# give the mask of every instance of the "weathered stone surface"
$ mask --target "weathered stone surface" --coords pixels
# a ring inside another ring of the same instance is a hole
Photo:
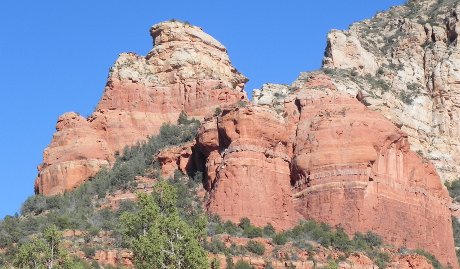
[[[204,124],[200,132],[198,145],[207,161],[207,170],[210,194],[209,210],[235,222],[244,214],[259,224],[263,224],[262,217],[251,212],[264,212],[263,216],[279,216],[279,210],[294,220],[298,219],[298,215],[335,225],[341,225],[349,233],[373,231],[395,246],[424,249],[432,253],[445,264],[458,268],[453,244],[450,211],[450,198],[434,167],[430,162],[411,150],[407,135],[383,116],[369,109],[354,97],[340,93],[331,79],[323,74],[311,74],[308,78],[296,81],[291,87],[291,95],[273,94],[271,86],[269,95],[261,92],[259,96],[273,96],[273,100],[261,105],[225,110],[221,116]],[[267,206],[267,197],[283,197],[283,203]],[[284,105],[284,112],[277,113],[274,107]],[[288,180],[292,186],[290,190],[281,188]],[[289,221],[276,228],[290,228]],[[277,188],[269,183],[276,182]]]
[[[459,172],[459,117],[457,90],[460,79],[458,64],[460,58],[456,44],[459,8],[450,9],[443,4],[436,6],[434,0],[410,1],[411,8],[397,7],[370,20],[353,25],[348,32],[334,31],[330,33],[323,71],[303,73],[292,85],[267,84],[254,93],[254,104],[238,107],[233,104],[247,99],[242,89],[246,79],[233,68],[222,45],[196,27],[176,22],[162,23],[151,28],[155,46],[145,58],[132,53],[122,54],[111,70],[105,92],[94,113],[86,119],[74,113],[65,114],[58,120],[57,131],[45,153],[35,186],[38,193],[52,195],[73,189],[104,166],[112,165],[114,153],[157,132],[162,123],[176,121],[181,111],[201,119],[220,106],[223,110],[221,115],[205,118],[194,146],[176,147],[165,150],[155,157],[163,164],[163,176],[169,176],[175,169],[186,170],[191,163],[205,174],[205,188],[209,195],[206,209],[236,223],[243,217],[249,217],[254,225],[263,226],[270,223],[278,229],[286,229],[295,225],[300,218],[311,218],[333,225],[341,225],[348,233],[372,231],[382,236],[387,242],[399,247],[424,249],[434,254],[443,264],[458,268],[452,235],[449,197],[437,173],[445,180],[457,179]],[[392,260],[390,268],[431,268],[422,257],[409,256]],[[365,257],[355,257],[360,269],[373,267]],[[121,200],[134,198],[132,193],[112,197],[114,206]],[[306,261],[298,261],[297,268],[309,268],[314,265]],[[262,268],[261,260],[255,259],[252,264]],[[102,260],[114,260],[113,254],[107,254]],[[442,24],[427,21],[430,16]]]
[[[174,172],[177,170],[185,174],[190,171],[191,167],[193,164],[191,159],[192,155],[192,149],[195,143],[196,142],[191,142],[183,145],[167,148],[158,153],[155,157],[157,161],[161,164],[162,176],[164,178],[168,178],[174,175]]]
[[[129,252],[125,250],[123,251],[118,250],[114,249],[110,249],[112,250],[97,250],[95,254],[94,259],[95,260],[101,265],[105,266],[109,265],[110,266],[120,266],[120,265],[125,267],[132,268],[134,267],[132,261],[132,253]]]
[[[254,106],[236,108],[231,110],[224,110],[219,119],[204,123],[198,138],[198,147],[206,163],[208,186],[211,196],[208,206],[209,211],[217,214],[226,220],[237,222],[244,217],[249,217],[254,224],[264,227],[268,222],[280,229],[291,227],[298,222],[299,216],[294,210],[291,194],[290,184],[289,155],[292,147],[289,141],[289,134],[284,127],[285,123],[284,118],[272,110]]]
[[[243,87],[247,79],[232,66],[224,47],[217,41],[197,27],[178,22],[167,22],[154,25],[151,29],[151,34],[154,40],[154,47],[145,58],[132,53],[122,53],[111,69],[104,93],[94,113],[86,119],[74,113],[67,113],[60,117],[53,140],[45,151],[43,162],[38,168],[39,174],[35,183],[36,193],[52,195],[71,190],[95,174],[104,166],[110,166],[114,160],[114,153],[122,150],[126,147],[157,133],[162,124],[168,122],[176,122],[181,111],[198,118],[214,112],[216,107],[224,107],[246,99]]]
[[[335,225],[340,225],[351,234],[358,231],[371,230],[379,234],[388,242],[395,245],[414,249],[421,248],[433,253],[445,264],[457,265],[452,236],[450,212],[448,208],[450,199],[446,190],[439,178],[433,165],[410,150],[407,135],[382,116],[368,109],[353,98],[334,93],[314,92],[298,96],[301,113],[297,131],[292,171],[294,186],[293,194],[296,210],[305,217]]]
[[[380,13],[371,19],[353,24],[348,31],[332,31],[328,36],[328,44],[323,65],[332,76],[339,90],[354,95],[361,91],[371,109],[379,111],[408,134],[412,149],[421,153],[434,163],[443,181],[450,181],[460,178],[460,111],[459,107],[460,93],[460,50],[457,39],[460,27],[459,14],[460,6],[457,1],[422,0],[424,1],[410,1],[404,6],[393,7],[388,11]]]

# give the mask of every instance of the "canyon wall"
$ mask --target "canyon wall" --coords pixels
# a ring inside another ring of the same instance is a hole
[[[420,248],[431,252],[446,265],[457,267],[449,206],[451,200],[432,163],[411,150],[407,134],[377,112],[370,110],[356,98],[339,91],[329,76],[318,73],[296,82],[295,87],[268,85],[257,93],[254,105],[226,110],[218,117],[207,121],[202,127],[198,140],[198,145],[206,162],[210,196],[208,210],[219,215],[225,220],[238,221],[239,217],[247,216],[259,226],[269,222],[279,229],[292,228],[292,223],[301,219],[314,219],[334,226],[339,225],[349,233],[372,231],[380,235],[388,242],[396,246],[414,249]]]

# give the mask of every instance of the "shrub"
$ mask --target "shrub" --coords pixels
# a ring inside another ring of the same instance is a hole
[[[443,268],[440,263],[436,258],[435,256],[421,249],[417,249],[416,251],[415,249],[415,253],[419,255],[424,256],[432,265],[435,269],[441,269]]]
[[[206,245],[206,249],[213,254],[224,253],[226,249],[225,244],[218,238],[212,238],[211,242],[207,244]]]
[[[217,107],[214,112],[214,116],[220,116],[222,113],[222,109],[219,107]]]
[[[374,252],[374,254],[369,255],[369,253],[366,254],[369,256],[371,256],[371,258],[379,268],[386,268],[387,266],[387,264],[390,260],[390,256],[388,253],[382,252]]]
[[[28,198],[27,199],[23,204],[21,208],[21,214],[24,215],[29,214],[33,214],[37,215],[48,209],[47,206],[47,198],[42,195],[36,195]]]
[[[237,106],[240,107],[246,107],[247,106],[247,102],[241,100],[237,102]]]
[[[352,246],[351,242],[348,236],[343,229],[339,227],[333,234],[332,238],[331,239],[331,244],[337,249],[344,252],[348,252],[351,250]]]
[[[86,258],[93,258],[95,256],[96,250],[94,247],[86,246],[85,245],[82,249],[83,253],[84,253]]]
[[[460,180],[456,180],[451,182],[446,182],[445,184],[449,192],[449,194],[455,201],[460,202]]]
[[[223,225],[224,230],[229,234],[232,235],[236,235],[238,232],[239,231],[239,227],[232,222],[230,221],[226,221]]]
[[[213,258],[211,262],[211,269],[220,269],[221,267],[220,261],[218,259],[214,258]]]
[[[338,269],[339,267],[337,263],[338,262],[333,261],[335,260],[329,259],[327,264],[325,268],[328,269]],[[380,267],[378,268],[382,268],[384,267]]]
[[[257,227],[251,225],[245,229],[244,228],[243,236],[245,236],[249,238],[253,238],[262,237],[263,235],[263,230],[261,228]]]
[[[286,244],[286,243],[288,239],[285,233],[282,232],[277,234],[273,237],[273,242],[277,245],[282,245]]]
[[[248,263],[248,262],[241,260],[239,260],[234,266],[233,268],[236,269],[253,269],[255,268]]]
[[[276,234],[276,230],[275,229],[271,224],[267,224],[263,229],[263,235],[269,237],[271,237],[275,235]]]
[[[452,223],[453,233],[455,244],[455,246],[460,246],[460,224],[457,218],[456,217],[452,217]]]
[[[263,244],[259,242],[252,240],[251,240],[247,243],[246,247],[249,251],[255,254],[259,255],[263,255],[265,252],[265,248]]]

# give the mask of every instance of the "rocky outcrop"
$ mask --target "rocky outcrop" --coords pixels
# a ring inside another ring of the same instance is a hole
[[[382,116],[367,109],[355,99],[338,94],[319,94],[298,95],[301,110],[292,165],[294,206],[306,219],[310,218],[333,225],[340,225],[351,234],[371,230],[382,236],[385,241],[394,245],[413,249],[422,248],[432,253],[445,264],[457,265],[452,236],[451,220],[449,208],[450,198],[433,165],[414,152],[410,151],[407,135]]]
[[[420,248],[434,254],[443,264],[458,268],[452,233],[449,196],[438,175],[447,181],[459,177],[459,123],[460,113],[457,94],[460,77],[458,73],[457,29],[459,8],[449,1],[408,1],[407,6],[396,7],[370,20],[355,24],[347,31],[330,32],[322,70],[303,74],[291,85],[266,84],[254,93],[254,103],[247,103],[243,88],[246,79],[233,68],[222,45],[196,27],[177,22],[160,23],[151,29],[155,47],[145,58],[132,53],[122,54],[111,70],[104,94],[94,113],[86,119],[74,113],[67,113],[59,119],[56,133],[44,156],[35,187],[37,193],[52,195],[73,189],[104,167],[114,163],[114,153],[157,132],[163,123],[176,121],[181,111],[204,120],[195,143],[169,148],[154,156],[162,165],[163,177],[171,176],[176,169],[187,171],[191,166],[204,173],[204,188],[208,193],[207,210],[235,223],[247,216],[257,227],[270,223],[278,229],[292,228],[300,219],[313,219],[333,225],[340,225],[349,233],[373,231],[381,236],[389,243],[402,248]],[[429,267],[424,259],[408,256],[395,261],[396,268]],[[113,198],[113,205],[124,199],[133,199],[132,193]],[[369,266],[366,260],[358,257],[357,261]]]
[[[279,229],[291,227],[297,223],[299,216],[294,210],[290,186],[290,171],[289,166],[292,147],[284,118],[272,110],[255,106],[249,106],[226,110],[217,119],[212,119],[204,123],[200,131],[197,147],[201,153],[199,157],[206,163],[207,186],[211,193],[208,207],[210,211],[217,214],[226,220],[237,222],[244,217],[249,217],[254,224],[264,227],[268,222]]]
[[[434,163],[443,181],[450,181],[460,178],[460,130],[459,122],[460,116],[459,102],[460,94],[460,72],[459,66],[460,52],[457,39],[460,24],[459,19],[460,5],[455,1],[422,0],[424,1],[410,1],[404,6],[393,7],[388,11],[380,13],[371,19],[353,24],[348,31],[332,31],[328,36],[328,45],[323,63],[324,71],[331,74],[338,89],[354,96],[361,92],[368,106],[384,115],[408,134],[412,149],[419,152]]]
[[[122,53],[111,69],[104,93],[94,113],[86,119],[74,113],[67,113],[60,117],[52,141],[44,153],[43,163],[38,167],[39,173],[35,183],[35,192],[47,195],[52,195],[71,190],[95,174],[104,166],[110,166],[114,160],[114,153],[122,150],[126,147],[157,133],[162,124],[168,122],[176,122],[181,111],[198,118],[213,112],[218,107],[224,107],[246,99],[243,89],[246,78],[238,72],[231,64],[224,46],[197,27],[179,22],[165,22],[153,26],[150,31],[154,41],[154,47],[145,57],[130,53]]]
[[[183,145],[167,148],[159,152],[155,157],[161,166],[161,173],[163,178],[169,178],[175,174],[173,173],[177,170],[185,174],[191,170],[192,170],[193,163],[191,162],[192,154],[192,150],[195,143],[194,142],[190,142]]]
[[[210,196],[208,210],[219,215],[225,220],[237,221],[242,217],[249,217],[257,226],[269,222],[282,229],[292,227],[299,218],[313,219],[333,225],[340,225],[349,233],[372,231],[382,236],[387,242],[400,247],[424,249],[432,253],[445,264],[457,268],[449,208],[450,198],[434,167],[430,162],[411,150],[407,135],[383,116],[369,109],[357,99],[339,91],[331,78],[323,74],[313,74],[304,80],[299,80],[289,87],[290,95],[283,94],[285,87],[279,87],[282,93],[274,94],[272,85],[267,92],[258,92],[264,99],[262,105],[259,99],[254,101],[258,106],[253,105],[224,110],[221,116],[206,121],[201,128],[197,146],[206,162],[207,185]],[[284,110],[277,111],[280,103]]]

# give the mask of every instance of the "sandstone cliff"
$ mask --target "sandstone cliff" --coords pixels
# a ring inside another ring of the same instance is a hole
[[[210,191],[209,210],[233,221],[244,215],[260,225],[270,222],[283,230],[300,218],[313,219],[335,225],[340,225],[349,233],[371,230],[381,235],[388,242],[397,246],[411,248],[421,248],[433,253],[445,264],[457,267],[449,209],[450,198],[433,165],[427,160],[410,150],[407,134],[398,128],[382,115],[369,109],[357,99],[339,91],[330,77],[317,73],[296,81],[292,86],[268,85],[255,95],[254,106],[242,107],[226,110],[216,119],[209,120],[203,126],[197,143],[205,159]]]
[[[38,193],[51,195],[71,190],[93,175],[102,167],[113,164],[114,153],[157,132],[162,123],[176,121],[181,111],[204,120],[195,143],[171,148],[159,153],[155,158],[163,165],[162,172],[167,177],[177,169],[185,170],[192,164],[204,173],[204,188],[208,193],[207,210],[235,223],[242,217],[249,217],[254,224],[261,226],[270,223],[280,230],[292,227],[301,219],[313,219],[333,225],[341,225],[348,233],[374,231],[396,247],[424,249],[434,254],[443,264],[458,268],[454,245],[449,207],[451,201],[438,173],[445,180],[457,179],[459,171],[458,125],[460,113],[456,94],[460,78],[457,65],[457,5],[450,1],[425,0],[394,8],[369,20],[355,24],[347,31],[333,31],[329,35],[323,70],[303,74],[290,85],[268,84],[254,92],[254,103],[248,103],[242,87],[247,79],[232,67],[223,46],[196,27],[177,22],[160,23],[150,29],[155,46],[145,58],[132,53],[122,54],[111,70],[104,94],[94,113],[86,119],[74,113],[67,113],[60,117],[52,142],[46,150],[35,186]]]
[[[150,135],[156,134],[163,123],[168,122],[175,123],[182,110],[190,116],[201,118],[205,115],[214,111],[216,107],[224,107],[246,99],[243,89],[246,78],[238,72],[231,64],[224,46],[197,27],[179,22],[165,22],[153,26],[150,31],[154,42],[154,47],[145,58],[132,53],[122,53],[111,69],[104,93],[94,113],[86,119],[74,113],[67,113],[59,118],[52,141],[44,153],[43,163],[38,167],[39,173],[35,183],[35,193],[52,195],[71,190],[95,174],[103,167],[113,163],[115,152],[122,151],[124,147],[146,139]]]
[[[374,18],[353,24],[348,31],[331,31],[328,36],[328,45],[323,63],[324,71],[331,74],[338,89],[354,96],[360,93],[368,106],[384,115],[408,134],[412,149],[418,152],[434,163],[443,181],[458,180],[460,171],[459,125],[460,113],[459,107],[460,79],[459,63],[460,55],[457,39],[460,24],[459,19],[460,6],[458,1],[447,1],[427,0],[417,1],[411,0],[404,6],[393,7],[389,11],[377,14]]]

